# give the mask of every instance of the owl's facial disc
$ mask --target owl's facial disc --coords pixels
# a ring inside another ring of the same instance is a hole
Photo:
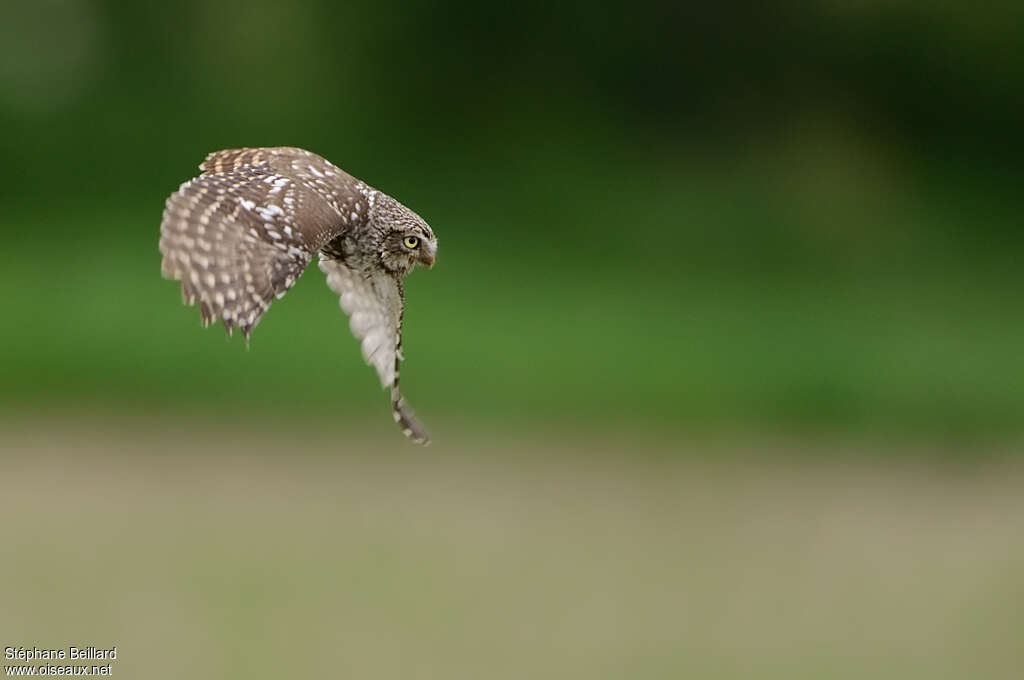
[[[436,255],[436,240],[429,230],[418,225],[413,225],[393,230],[383,238],[380,249],[380,261],[385,268],[393,273],[403,277],[409,274],[417,264],[432,268]]]
[[[406,233],[402,240],[402,245],[413,259],[415,263],[421,264],[431,269],[435,261],[437,244],[433,234],[424,229],[418,228],[413,231]]]

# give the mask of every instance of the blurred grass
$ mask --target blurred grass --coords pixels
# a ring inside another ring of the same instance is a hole
[[[464,437],[425,452],[344,428],[182,427],[160,419],[134,420],[107,415],[104,419],[4,422],[4,467],[0,511],[9,518],[0,541],[0,580],[4,585],[0,638],[7,644],[119,646],[114,675],[151,678],[190,677],[257,678],[336,675],[384,678],[661,677],[894,678],[1013,677],[1019,667],[1024,581],[1022,474],[1018,461],[979,458],[970,464],[906,458],[886,445],[667,441],[646,435],[623,444],[588,438]],[[691,456],[650,455],[682,446]]]

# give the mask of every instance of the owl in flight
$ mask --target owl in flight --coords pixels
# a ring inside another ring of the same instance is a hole
[[[351,331],[361,343],[362,356],[377,371],[383,387],[390,390],[394,418],[409,438],[418,443],[429,443],[428,435],[399,392],[399,364],[402,359],[403,280],[417,264],[433,267],[438,241],[424,219],[391,197],[363,183],[314,153],[296,147],[226,149],[209,154],[200,166],[201,174],[183,185],[167,199],[161,225],[162,276],[180,281],[185,304],[199,303],[203,326],[220,319],[229,335],[239,327],[246,339],[274,299],[284,296],[316,254],[329,287],[340,296],[340,306],[349,317]]]

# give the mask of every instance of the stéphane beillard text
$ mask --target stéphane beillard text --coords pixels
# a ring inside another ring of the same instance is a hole
[[[42,660],[75,659],[84,660],[117,659],[117,646],[110,649],[101,649],[93,646],[81,647],[71,646],[66,649],[60,648],[48,649],[34,647],[5,647],[4,656],[5,660],[21,660],[25,661]]]

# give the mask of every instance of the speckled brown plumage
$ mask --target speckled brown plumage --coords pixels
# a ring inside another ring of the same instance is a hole
[[[316,253],[330,286],[340,297],[340,306],[349,315],[351,329],[360,342],[364,358],[377,370],[383,386],[391,390],[394,417],[408,437],[425,444],[429,441],[425,431],[407,406],[398,389],[404,295],[402,280],[418,264],[433,266],[437,244],[433,231],[420,217],[394,199],[356,179],[314,153],[291,147],[227,149],[209,154],[200,166],[201,175],[183,184],[166,202],[160,237],[163,276],[180,281],[184,302],[199,305],[203,325],[220,320],[229,335],[238,327],[247,339],[270,305],[293,285]]]

